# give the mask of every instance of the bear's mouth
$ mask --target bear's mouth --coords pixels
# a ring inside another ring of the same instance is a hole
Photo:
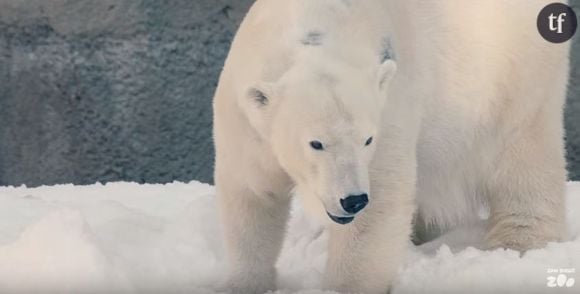
[[[353,221],[354,219],[354,217],[340,217],[332,215],[331,214],[327,212],[327,214],[331,220],[339,224],[344,225],[349,223]]]

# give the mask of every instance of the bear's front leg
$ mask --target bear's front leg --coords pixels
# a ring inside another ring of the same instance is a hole
[[[234,188],[223,185],[218,185],[218,195],[220,202],[221,215],[230,267],[229,279],[227,287],[233,293],[263,293],[276,288],[276,273],[275,264],[282,246],[285,227],[289,212],[289,197],[270,194],[258,195],[247,189],[238,187]]]
[[[368,207],[348,225],[330,224],[330,233],[328,258],[325,275],[325,287],[332,290],[349,293],[379,293],[384,294],[388,292],[405,257],[409,244],[409,238],[411,230],[411,220],[414,208],[410,195],[401,195],[401,198],[393,197],[388,201],[378,201],[370,202]]]

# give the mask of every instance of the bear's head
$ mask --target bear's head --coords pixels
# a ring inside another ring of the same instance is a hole
[[[334,222],[342,224],[349,223],[359,211],[363,209],[372,198],[369,194],[369,166],[375,152],[380,128],[382,110],[386,100],[388,84],[396,72],[396,65],[394,61],[388,60],[373,69],[353,67],[347,64],[334,63],[321,66],[316,62],[293,66],[277,82],[257,84],[249,90],[245,105],[249,120],[263,141],[271,146],[273,153],[281,166],[294,181],[297,193],[304,197],[309,208],[328,215]]]

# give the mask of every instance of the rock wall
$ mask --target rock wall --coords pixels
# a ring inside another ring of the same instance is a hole
[[[72,183],[81,184],[112,181],[160,182],[197,180],[212,182],[213,154],[211,138],[211,100],[218,76],[237,25],[253,1],[247,0],[172,0],[168,1],[146,0],[49,0],[0,0],[0,185]]]

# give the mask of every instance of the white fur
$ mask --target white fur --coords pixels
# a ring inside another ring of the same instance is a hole
[[[387,292],[405,255],[416,204],[420,221],[443,229],[472,220],[482,208],[490,208],[487,242],[489,248],[506,247],[521,250],[542,246],[549,241],[560,239],[564,229],[563,191],[566,174],[563,154],[562,113],[568,69],[568,45],[555,45],[542,40],[535,28],[535,19],[541,8],[551,1],[540,0],[488,1],[354,0],[257,0],[240,28],[225,65],[214,100],[214,130],[216,150],[216,183],[231,265],[230,286],[235,292],[258,293],[275,288],[275,264],[282,242],[292,189],[304,197],[307,208],[326,219],[326,212],[341,215],[339,200],[349,194],[369,193],[370,204],[348,225],[328,224],[331,233],[325,283],[330,289],[375,293]],[[317,139],[325,145],[325,151],[314,151],[308,143]],[[391,58],[381,64],[381,53],[385,50]],[[374,143],[365,147],[364,143],[371,135]]]

